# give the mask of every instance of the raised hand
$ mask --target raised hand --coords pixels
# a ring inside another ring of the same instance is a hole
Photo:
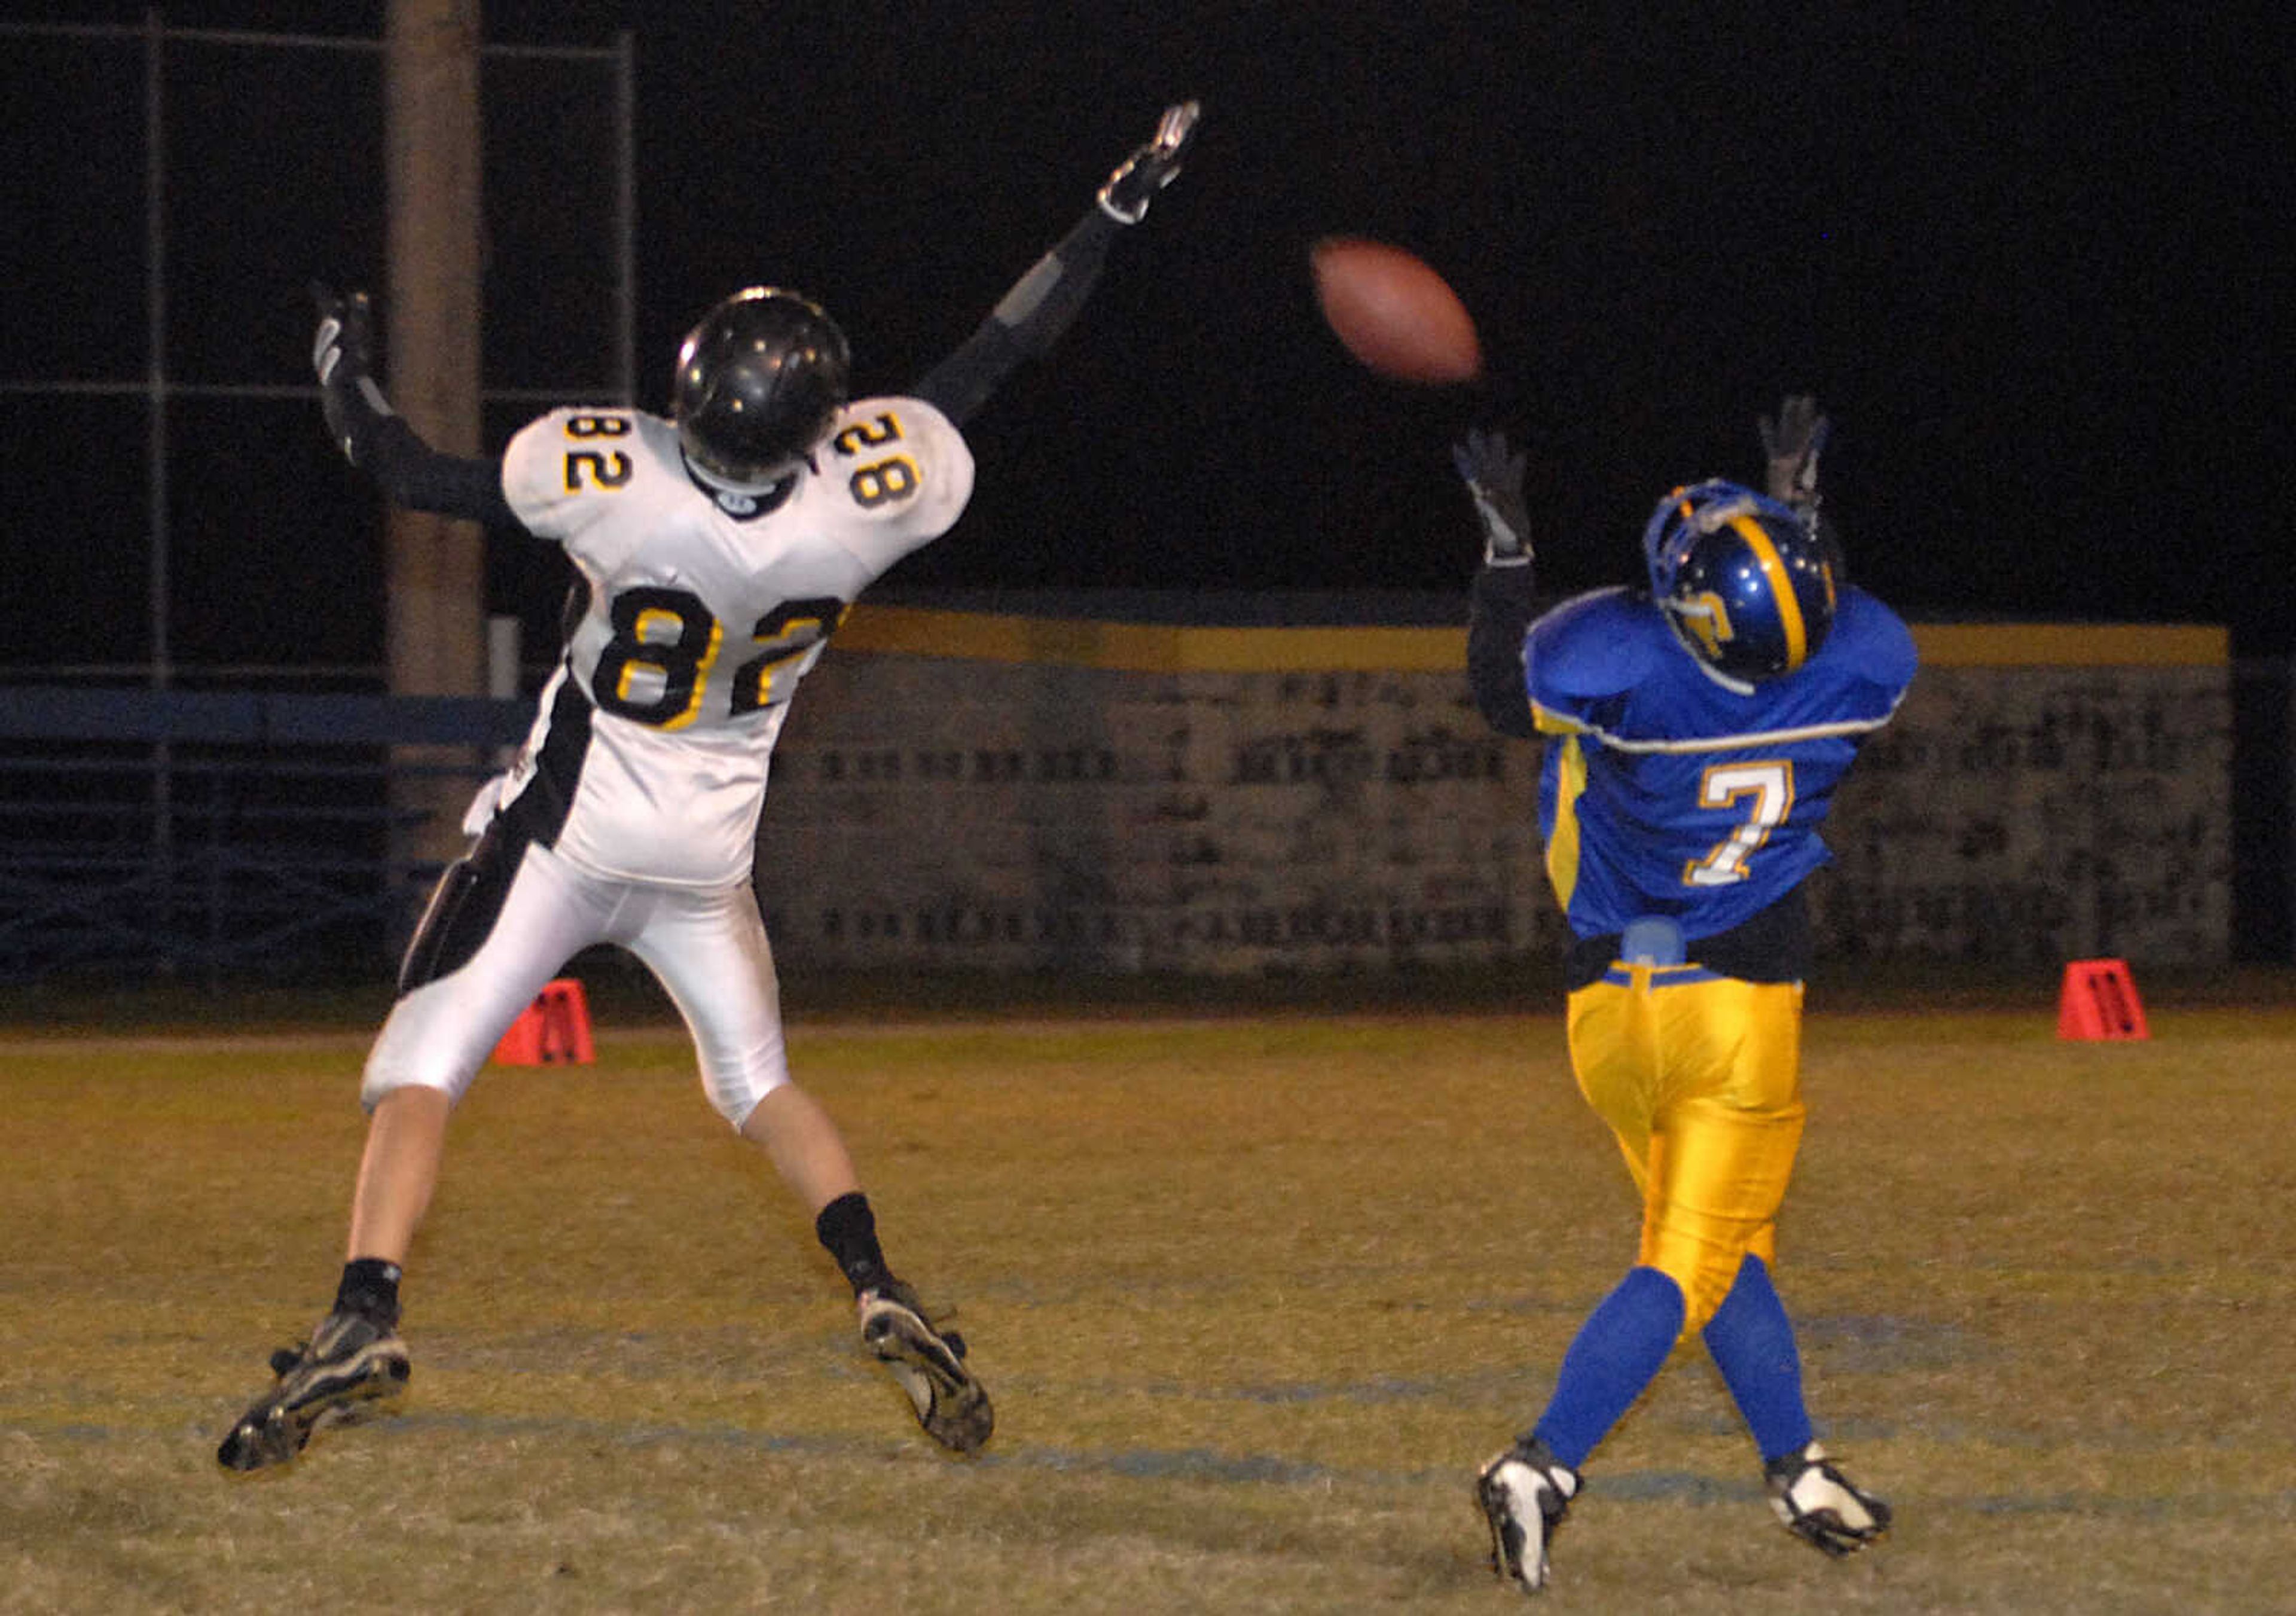
[[[1144,217],[1153,195],[1177,176],[1186,149],[1191,144],[1201,111],[1200,103],[1191,101],[1167,107],[1151,140],[1132,152],[1112,173],[1098,193],[1099,206],[1112,217],[1126,225],[1136,224]]]
[[[1453,463],[1469,490],[1485,536],[1485,564],[1509,567],[1527,564],[1532,556],[1529,517],[1523,494],[1526,458],[1522,452],[1511,450],[1504,433],[1472,428],[1452,450]]]
[[[316,281],[310,289],[318,314],[311,358],[321,389],[322,406],[330,434],[348,460],[356,465],[360,462],[360,447],[371,427],[394,413],[372,376],[372,311],[368,294],[356,290],[346,296]]]
[[[1784,399],[1778,415],[1759,417],[1758,423],[1766,459],[1766,491],[1771,497],[1800,508],[1816,503],[1819,457],[1830,431],[1830,420],[1818,413],[1814,395],[1790,395]]]

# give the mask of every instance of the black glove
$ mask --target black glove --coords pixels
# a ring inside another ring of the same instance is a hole
[[[1794,395],[1784,398],[1777,417],[1759,417],[1758,423],[1767,463],[1766,491],[1769,496],[1804,512],[1816,504],[1819,456],[1830,431],[1830,419],[1818,414],[1814,396]]]
[[[347,298],[323,283],[314,283],[310,290],[319,315],[313,346],[313,365],[320,384],[323,410],[331,436],[350,463],[360,464],[362,447],[373,428],[395,414],[372,377],[372,324],[370,298],[365,291],[353,291]]]
[[[1100,208],[1111,217],[1124,225],[1136,224],[1143,218],[1154,194],[1177,176],[1185,152],[1192,143],[1201,105],[1192,101],[1168,106],[1151,141],[1138,148],[1114,170],[1096,195]]]
[[[1526,457],[1521,452],[1511,452],[1503,432],[1470,429],[1464,441],[1452,447],[1453,461],[1472,497],[1485,536],[1484,564],[1502,567],[1528,565],[1532,554],[1529,517],[1523,494]]]

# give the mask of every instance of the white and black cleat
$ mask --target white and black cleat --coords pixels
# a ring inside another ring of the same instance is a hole
[[[1855,1553],[1883,1534],[1890,1525],[1891,1513],[1886,1503],[1857,1489],[1830,1460],[1822,1447],[1813,1440],[1800,1450],[1768,1462],[1764,1469],[1770,1503],[1782,1523],[1792,1533],[1834,1558]]]
[[[1548,1546],[1579,1486],[1578,1473],[1559,1463],[1543,1443],[1526,1436],[1488,1461],[1479,1473],[1475,1493],[1492,1536],[1491,1564],[1498,1575],[1534,1595],[1545,1587],[1549,1579]]]
[[[399,1394],[409,1382],[411,1368],[406,1349],[395,1333],[361,1314],[337,1311],[323,1321],[309,1342],[275,1351],[270,1359],[275,1383],[250,1407],[226,1435],[217,1450],[217,1462],[228,1470],[244,1472],[283,1464],[297,1457],[320,1426],[352,1417],[367,1404]]]
[[[883,1363],[911,1401],[921,1426],[931,1439],[955,1452],[969,1456],[988,1442],[995,1426],[993,1410],[986,1390],[965,1366],[965,1344],[956,1332],[937,1330],[914,1291],[899,1281],[890,1281],[863,1292],[857,1300],[863,1343]]]

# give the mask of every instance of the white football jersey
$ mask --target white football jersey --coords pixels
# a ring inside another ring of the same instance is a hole
[[[747,879],[772,749],[796,688],[859,593],[901,557],[948,530],[972,490],[973,460],[957,429],[932,406],[914,398],[873,398],[848,405],[786,498],[761,511],[740,496],[706,492],[686,472],[674,423],[645,412],[605,408],[561,408],[521,428],[503,455],[504,494],[529,531],[561,543],[586,581],[590,598],[520,756],[496,792],[506,805],[543,777],[560,854],[603,875],[693,886],[722,886]]]

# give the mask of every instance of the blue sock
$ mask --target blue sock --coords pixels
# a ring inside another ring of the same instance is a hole
[[[1765,1461],[1799,1451],[1811,1440],[1812,1431],[1804,1400],[1800,1367],[1792,1325],[1762,1260],[1750,1253],[1744,1259],[1731,1291],[1702,1332],[1702,1340],[1734,1399]]]
[[[1685,1321],[1685,1304],[1677,1282],[1656,1268],[1636,1266],[1587,1317],[1565,1355],[1552,1399],[1532,1432],[1565,1465],[1575,1471],[1660,1371]]]

